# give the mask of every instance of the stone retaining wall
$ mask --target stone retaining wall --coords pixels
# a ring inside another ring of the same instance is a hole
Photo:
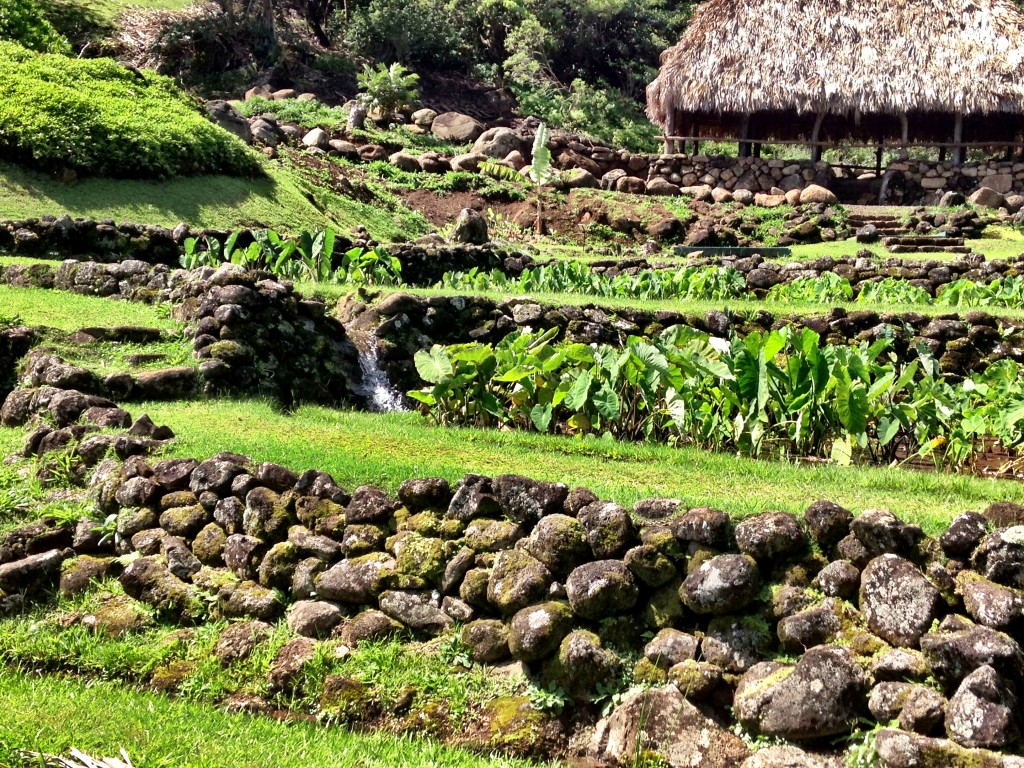
[[[937,540],[885,510],[867,510],[855,517],[839,504],[811,500],[801,516],[768,511],[735,524],[725,512],[669,499],[644,499],[628,510],[583,488],[512,475],[409,479],[393,494],[371,485],[347,491],[322,471],[303,472],[229,453],[206,459],[102,461],[91,480],[100,513],[115,516],[117,537],[100,538],[95,522],[37,524],[0,539],[0,606],[16,611],[50,585],[71,596],[104,577],[117,577],[128,597],[112,597],[83,619],[99,631],[141,601],[167,621],[189,625],[213,619],[238,619],[227,631],[233,639],[270,630],[264,623],[284,618],[294,635],[271,667],[270,691],[285,691],[325,639],[351,646],[405,632],[427,639],[455,630],[474,662],[494,666],[514,659],[539,686],[557,686],[582,703],[626,674],[651,690],[624,703],[577,747],[607,761],[628,757],[621,732],[635,726],[639,707],[649,721],[669,717],[673,728],[653,731],[651,747],[666,752],[685,747],[698,764],[718,768],[738,766],[751,752],[731,731],[737,722],[749,732],[809,746],[853,732],[863,717],[882,724],[899,722],[885,737],[930,752],[929,766],[971,760],[1010,768],[1014,758],[979,751],[1019,749],[1021,735],[1017,691],[1023,682],[1024,510],[1007,505],[961,514]],[[343,693],[328,697],[326,715],[352,709]],[[886,768],[917,765],[893,749]],[[127,566],[117,555],[137,553]]]
[[[1024,161],[991,161],[958,165],[948,161],[942,163],[927,161],[908,160],[891,164],[887,170],[903,174],[907,188],[911,193],[908,198],[922,200],[944,191],[954,191],[968,195],[984,186],[1002,195],[1019,194],[1024,192]]]

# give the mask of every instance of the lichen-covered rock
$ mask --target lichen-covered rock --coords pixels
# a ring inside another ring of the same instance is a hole
[[[327,570],[314,580],[318,595],[324,599],[344,603],[359,605],[370,604],[383,589],[385,578],[397,570],[397,561],[385,553],[373,553],[360,557],[341,561]]]
[[[551,601],[527,607],[517,612],[508,624],[508,643],[511,654],[516,660],[527,662],[537,661],[554,653],[565,636],[571,631],[573,619],[572,612],[567,603]]]
[[[293,575],[301,556],[296,546],[290,542],[286,541],[273,545],[264,556],[257,570],[259,584],[269,589],[276,589],[285,591],[290,587]]]
[[[152,479],[157,483],[167,492],[183,491],[189,488],[190,480],[194,470],[198,467],[198,462],[193,459],[167,459],[155,462],[152,467],[153,474]]]
[[[755,616],[729,617],[723,616],[712,619],[701,645],[703,659],[729,672],[738,674],[746,671],[756,664],[772,650],[773,644],[769,627],[763,620]]]
[[[169,509],[162,512],[159,518],[160,527],[164,529],[169,535],[192,539],[210,520],[210,514],[199,504],[188,507],[182,507]]]
[[[971,554],[988,532],[989,528],[988,520],[984,515],[974,512],[967,512],[956,517],[938,539],[944,553],[949,557],[965,560],[969,559]]]
[[[1024,524],[994,532],[984,537],[972,555],[972,567],[986,578],[996,583],[1024,590]]]
[[[244,620],[230,624],[222,631],[214,648],[214,655],[222,664],[226,665],[244,660],[249,657],[257,645],[265,640],[270,636],[272,629],[270,625],[262,621],[254,620]]]
[[[360,613],[344,624],[340,633],[341,640],[346,646],[355,647],[362,642],[371,642],[391,638],[403,630],[402,624],[395,621],[379,610],[371,609]]]
[[[627,697],[610,716],[600,721],[596,727],[590,746],[590,753],[599,758],[619,764],[629,764],[637,755],[658,756],[675,768],[734,768],[751,754],[743,741],[708,718],[686,699],[674,684],[659,688],[639,691]]]
[[[325,571],[328,563],[316,557],[308,557],[298,563],[293,573],[290,589],[292,600],[306,600],[314,598],[316,594],[315,578]]]
[[[893,648],[881,652],[875,656],[871,664],[870,672],[876,681],[900,681],[907,680],[920,681],[925,679],[931,672],[929,665],[921,651],[901,648]]]
[[[947,704],[945,697],[933,689],[922,685],[914,687],[907,696],[899,716],[900,727],[906,730],[926,735],[930,735],[944,723]]]
[[[179,537],[167,535],[161,541],[161,551],[165,559],[168,569],[177,577],[183,581],[187,582],[202,568],[202,564],[192,553],[186,542]]]
[[[573,694],[585,696],[594,694],[600,685],[608,685],[616,679],[621,665],[621,660],[614,652],[603,647],[601,640],[595,633],[584,630],[574,630],[560,642],[556,666],[556,676],[565,690]]]
[[[883,681],[874,686],[871,690],[868,701],[868,708],[872,716],[876,721],[885,723],[898,719],[907,699],[916,686],[912,683],[900,681]]]
[[[910,554],[922,533],[919,528],[905,524],[888,510],[870,509],[864,511],[851,522],[852,533],[865,548],[871,558],[885,554]]]
[[[372,486],[361,486],[355,490],[349,503],[345,509],[345,519],[348,524],[383,523],[387,521],[400,506],[398,502],[390,498],[379,488]]]
[[[699,642],[697,638],[687,633],[671,628],[665,628],[658,632],[655,636],[644,648],[644,656],[654,664],[664,669],[668,669],[685,661],[696,659],[699,648]]]
[[[283,612],[284,607],[277,593],[252,581],[224,584],[218,594],[218,609],[223,617],[249,617],[266,621],[272,620],[280,616]]]
[[[760,588],[760,577],[755,561],[747,555],[727,554],[717,556],[705,561],[686,577],[679,591],[680,598],[685,605],[696,613],[718,615],[738,612],[747,606],[756,596]]]
[[[576,615],[587,619],[598,620],[629,611],[635,606],[639,595],[639,590],[631,573],[622,561],[615,560],[599,560],[576,567],[569,575],[565,587],[570,606]]]
[[[815,583],[826,597],[835,597],[847,600],[857,594],[860,585],[861,571],[850,560],[836,560],[831,562],[819,571],[815,578]]]
[[[227,537],[222,554],[225,565],[240,579],[245,580],[256,578],[258,566],[266,549],[264,542],[257,538],[240,534],[235,534]]]
[[[445,566],[445,548],[444,541],[438,538],[429,538],[407,530],[394,538],[394,554],[399,572],[421,578],[429,582],[436,582],[442,574]]]
[[[553,580],[551,572],[540,562],[524,551],[518,550],[508,550],[497,553],[489,578],[487,589],[487,601],[504,615],[509,615],[545,597]],[[475,604],[464,596],[468,603]]]
[[[301,636],[314,638],[327,636],[342,620],[344,615],[341,609],[337,604],[326,601],[320,601],[303,600],[295,602],[289,609],[287,615],[287,625],[292,631]]]
[[[1002,676],[1019,680],[1024,673],[1024,653],[1016,641],[1008,635],[984,626],[974,626],[960,630],[931,632],[921,637],[920,648],[933,673],[950,688],[954,688],[970,673],[983,666],[991,666]]]
[[[960,572],[955,579],[957,591],[963,598],[964,606],[968,615],[980,624],[1002,631],[1013,631],[1019,628],[1024,628],[1024,591],[996,584],[973,572],[965,570]]]
[[[457,484],[446,514],[449,517],[463,522],[467,522],[477,517],[489,517],[496,518],[502,515],[501,507],[493,491],[491,478],[472,474],[467,474]]]
[[[440,582],[441,593],[447,594],[456,593],[466,574],[474,565],[476,556],[475,551],[467,547],[462,547],[446,563]]]
[[[381,594],[379,600],[380,609],[387,615],[414,630],[437,636],[454,625],[453,619],[441,610],[430,593],[394,590],[388,590]]]
[[[575,567],[589,558],[591,553],[585,528],[577,519],[563,514],[550,514],[540,519],[527,540],[525,545],[526,551],[546,566],[557,577],[564,577]]]
[[[194,466],[191,473],[188,488],[197,495],[205,491],[209,491],[221,497],[228,495],[234,478],[245,471],[243,467],[232,461],[224,459],[213,458]],[[169,490],[177,490],[168,487],[157,476],[157,480]]]
[[[854,517],[850,511],[839,505],[829,501],[819,501],[812,504],[805,510],[804,521],[812,537],[822,550],[828,550],[849,534],[850,525]]]
[[[452,498],[452,491],[448,482],[445,478],[424,478],[405,480],[398,489],[398,497],[402,504],[413,513],[428,510],[443,512],[447,510]]]
[[[656,588],[662,586],[672,580],[677,574],[676,567],[666,555],[656,547],[648,544],[642,544],[627,551],[623,560],[624,564],[637,579],[646,586]]]
[[[602,559],[621,557],[634,542],[635,534],[632,522],[626,510],[619,505],[609,502],[596,502],[585,507],[578,513],[578,519],[586,532],[588,542],[595,558]]]
[[[502,661],[510,656],[508,641],[509,633],[505,625],[500,621],[492,619],[481,619],[468,623],[463,627],[460,638],[462,643],[470,649],[473,660],[479,663],[492,663]]]
[[[662,587],[652,591],[642,603],[642,615],[645,626],[655,630],[674,626],[683,617],[685,609],[680,597],[681,580],[677,577]]]
[[[186,621],[203,616],[204,608],[193,588],[183,582],[172,574],[165,564],[152,557],[141,557],[128,565],[120,575],[119,581],[128,595],[149,605],[160,612]]]
[[[472,606],[483,609],[489,608],[488,595],[488,589],[490,581],[491,570],[486,568],[472,568],[466,572],[459,588],[459,597]]]
[[[922,636],[940,614],[944,604],[940,593],[911,563],[895,554],[887,554],[876,558],[867,565],[861,576],[860,605],[871,631],[892,645],[907,647],[915,647]]]
[[[243,529],[244,504],[232,495],[231,497],[219,500],[214,509],[214,521],[225,530],[228,535],[241,534]]]
[[[251,490],[246,497],[242,521],[245,534],[268,542],[281,540],[286,538],[289,527],[296,523],[296,518],[289,509],[286,499],[268,488],[258,487]]]
[[[775,512],[767,512],[741,521],[735,528],[735,537],[740,551],[758,560],[771,560],[788,557],[798,553],[806,548],[806,542],[803,531],[793,515]]]
[[[678,517],[670,521],[670,525],[677,539],[683,542],[696,544],[718,550],[726,549],[729,544],[730,519],[727,513],[707,507],[699,507],[690,510]]]
[[[301,557],[315,557],[327,562],[332,562],[341,556],[341,545],[335,540],[328,537],[315,534],[306,527],[299,525],[293,525],[288,532],[288,541],[295,546]]]
[[[776,736],[795,741],[813,740],[849,732],[865,708],[867,688],[866,675],[846,648],[821,646],[810,650],[791,668],[768,662],[756,665],[743,676],[736,691],[734,702],[736,716],[745,727],[768,736]]]
[[[469,547],[478,552],[497,552],[512,548],[524,535],[523,529],[516,523],[506,520],[497,520],[486,518],[475,518],[466,526],[463,539],[464,543]]]
[[[827,643],[833,639],[841,632],[843,623],[841,616],[842,607],[834,601],[827,601],[821,606],[803,611],[781,619],[777,626],[777,633],[782,649],[789,652],[802,652],[809,648]]]
[[[155,510],[148,508],[126,508],[117,513],[116,522],[116,532],[122,539],[129,540],[136,534],[144,530],[155,528],[159,525],[159,517]]]
[[[519,475],[501,475],[493,479],[492,486],[493,492],[505,516],[517,523],[531,525],[545,516],[561,512],[569,490],[565,484],[533,480]]]
[[[61,571],[59,589],[62,596],[69,597],[87,589],[93,581],[99,581],[105,578],[116,564],[113,557],[95,557],[87,555],[82,555],[65,561],[61,565]]]
[[[1021,768],[1021,762],[1015,758],[986,750],[967,749],[950,740],[933,738],[897,729],[882,729],[876,735],[875,744],[881,768],[968,768]]]
[[[1018,720],[1018,700],[1013,691],[992,667],[986,665],[978,668],[965,677],[954,695],[950,698],[946,712],[945,723],[947,735],[962,746],[1000,749],[1015,743],[1020,735]]]
[[[135,477],[127,480],[120,486],[115,494],[115,499],[122,507],[145,507],[159,503],[162,490],[160,486],[148,477]]]
[[[192,552],[201,564],[216,567],[223,564],[223,554],[227,540],[227,536],[224,530],[215,523],[209,523],[196,534],[192,544]]]

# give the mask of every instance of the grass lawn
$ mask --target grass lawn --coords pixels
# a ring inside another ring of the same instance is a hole
[[[23,762],[11,753],[17,749],[65,755],[73,746],[95,757],[116,756],[123,747],[137,766],[187,768],[308,768],[315,765],[319,768],[459,768],[527,766],[525,761],[483,757],[417,738],[359,734],[337,727],[326,728],[307,722],[283,722],[267,718],[225,714],[213,706],[190,703],[134,690],[118,682],[45,677],[5,671],[0,677],[0,696],[6,704],[0,711],[0,764],[14,768],[37,766],[39,762]]]
[[[542,479],[589,487],[603,498],[613,499],[627,506],[642,498],[660,496],[681,498],[687,505],[714,505],[740,517],[771,509],[800,513],[813,501],[828,498],[857,512],[874,507],[887,507],[902,518],[920,523],[931,535],[941,532],[952,517],[966,510],[980,510],[997,499],[1024,503],[1024,484],[965,476],[876,467],[800,466],[782,462],[753,460],[693,449],[626,443],[611,443],[509,431],[433,427],[415,413],[381,415],[303,406],[293,415],[284,415],[265,402],[256,400],[187,402],[183,403],[142,403],[131,408],[134,416],[147,413],[158,423],[168,423],[178,436],[169,449],[172,456],[206,457],[225,450],[240,452],[260,461],[276,461],[299,471],[312,467],[327,471],[348,488],[371,482],[394,492],[402,480],[413,477],[443,476],[453,481],[470,471],[486,474],[519,473]],[[0,446],[14,441],[0,428]]]
[[[0,285],[0,317],[12,318],[17,317],[26,325],[42,325],[63,330],[73,331],[87,326],[110,327],[124,325],[136,325],[170,330],[177,327],[177,323],[164,315],[154,306],[83,295],[52,289],[22,288]]]

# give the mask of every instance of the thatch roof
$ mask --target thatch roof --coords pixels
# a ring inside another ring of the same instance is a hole
[[[811,115],[821,112],[850,115],[917,113],[1024,113],[1024,15],[1011,0],[709,0],[701,5],[679,43],[663,53],[661,71],[647,89],[649,118],[664,128],[669,109],[689,116],[786,112]]]

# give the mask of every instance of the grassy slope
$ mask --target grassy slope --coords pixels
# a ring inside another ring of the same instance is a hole
[[[67,213],[74,217],[127,221],[173,227],[183,220],[194,227],[231,228],[239,226],[265,226],[285,232],[328,224],[328,218],[308,201],[288,174],[268,166],[269,177],[252,180],[227,176],[181,177],[165,181],[120,180],[100,178],[89,178],[67,184],[19,166],[3,163],[0,167],[0,218],[26,218]]]
[[[356,734],[340,728],[322,728],[306,722],[285,723],[266,718],[226,714],[211,706],[187,703],[133,690],[117,682],[71,680],[6,672],[0,676],[0,696],[6,704],[0,711],[0,764],[18,768],[30,765],[12,760],[8,750],[18,749],[65,754],[73,746],[95,756],[114,756],[124,747],[135,765],[186,768],[256,768],[271,765],[281,768],[348,768],[358,766],[389,768],[474,768],[478,766],[526,766],[528,762],[486,758],[414,738]]]
[[[29,288],[17,288],[0,284],[0,317],[18,317],[25,325],[43,325],[64,330],[76,330],[88,326],[111,327],[121,325],[138,325],[169,330],[176,327],[176,322],[160,314],[155,306],[116,301],[106,298],[84,296],[64,291]]]
[[[1024,503],[1024,484],[887,468],[845,468],[834,466],[800,466],[662,446],[607,443],[517,432],[431,427],[416,413],[381,415],[305,407],[287,417],[260,400],[148,403],[133,406],[133,416],[146,412],[158,423],[168,423],[179,436],[170,448],[172,455],[204,457],[223,450],[238,451],[256,459],[279,462],[298,470],[313,467],[327,471],[348,488],[371,482],[393,491],[404,478],[441,475],[454,481],[469,471],[488,474],[515,473],[589,487],[601,496],[629,505],[641,498],[656,496],[679,497],[691,506],[710,504],[742,516],[770,509],[800,513],[815,499],[831,499],[856,511],[882,506],[909,520],[919,522],[932,534],[940,532],[954,515],[969,509],[980,510],[996,499]],[[0,447],[5,441],[4,430],[0,430]]]

